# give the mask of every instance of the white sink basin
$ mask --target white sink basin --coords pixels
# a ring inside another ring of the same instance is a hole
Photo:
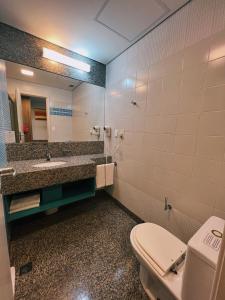
[[[67,162],[58,161],[60,162],[50,162],[40,163],[32,166],[35,167],[39,168],[48,167],[53,167],[62,165],[66,163]]]

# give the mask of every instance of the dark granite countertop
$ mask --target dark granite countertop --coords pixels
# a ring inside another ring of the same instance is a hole
[[[12,167],[16,171],[16,175],[14,176],[11,174],[5,174],[1,175],[1,192],[3,195],[7,195],[41,188],[53,185],[58,184],[75,181],[88,178],[95,177],[96,175],[96,165],[104,163],[106,158],[103,154],[92,154],[90,155],[72,156],[68,156],[52,158],[50,162],[66,162],[65,164],[56,166],[46,167],[34,167],[34,165],[47,162],[46,159],[27,160],[19,161],[12,161],[8,163],[7,167]],[[108,157],[108,161],[111,162],[111,157]]]
[[[12,161],[7,164],[7,167],[13,167],[16,172],[16,174],[27,173],[39,172],[43,170],[63,168],[66,168],[72,166],[95,164],[94,160],[91,160],[91,156],[93,156],[93,158],[96,158],[96,156],[90,155],[83,155],[81,156],[61,157],[56,158],[52,158],[50,162],[66,162],[65,164],[56,166],[46,167],[34,167],[34,165],[43,163],[47,163],[49,162],[45,160],[47,159],[24,160],[18,161]]]

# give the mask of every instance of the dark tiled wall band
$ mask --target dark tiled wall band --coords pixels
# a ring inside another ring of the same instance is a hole
[[[104,152],[104,141],[90,141],[86,142],[49,142],[51,143],[44,142],[40,142],[26,143],[20,144],[18,143],[6,144],[7,160],[10,161],[28,160],[37,159],[41,159],[46,157],[46,152],[49,151],[52,157],[74,156],[83,155],[96,154],[100,154]]]
[[[56,45],[45,40],[41,39],[3,23],[0,22],[0,59],[2,59],[24,65],[32,67],[64,76],[83,81],[100,86],[105,87],[106,66],[103,64],[88,58],[80,55],[74,52]],[[62,54],[82,61],[89,64],[91,67],[91,72],[83,72],[79,70],[59,63],[53,64],[47,59],[42,57],[43,47],[56,51]]]

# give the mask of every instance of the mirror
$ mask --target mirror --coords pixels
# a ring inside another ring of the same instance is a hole
[[[105,88],[51,73],[10,62],[6,62],[6,66],[7,86],[9,99],[12,131],[7,135],[7,142],[26,142],[45,141],[54,142],[77,141],[88,141],[103,140]]]

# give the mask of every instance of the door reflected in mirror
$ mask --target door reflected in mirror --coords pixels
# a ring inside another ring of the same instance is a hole
[[[26,95],[21,95],[22,112],[23,128],[22,128],[24,135],[24,142],[43,141],[48,141],[47,117],[46,102],[46,98],[43,98]]]
[[[104,88],[51,73],[35,69],[10,62],[6,62],[7,85],[9,98],[12,131],[6,136],[7,142],[17,142],[21,143],[26,142],[46,141],[53,142],[78,141],[94,141],[103,140],[104,134],[104,112],[105,90]]]

